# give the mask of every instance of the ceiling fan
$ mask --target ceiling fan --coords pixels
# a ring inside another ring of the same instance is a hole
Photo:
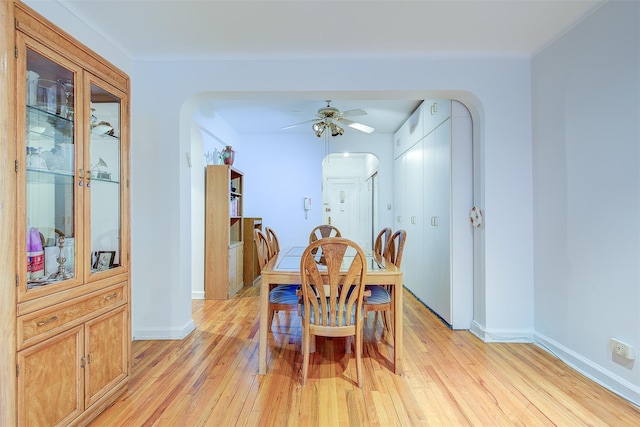
[[[317,110],[317,118],[284,127],[283,130],[295,127],[307,123],[313,122],[312,128],[317,137],[321,137],[325,131],[330,132],[333,137],[344,134],[344,129],[339,125],[342,124],[363,132],[370,133],[374,132],[375,128],[350,120],[345,117],[359,116],[368,114],[364,110],[358,109],[354,109],[342,112],[338,109],[330,105],[331,100],[327,100],[327,105]]]

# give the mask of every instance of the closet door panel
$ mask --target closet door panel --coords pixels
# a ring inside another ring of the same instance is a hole
[[[424,278],[424,303],[439,314],[442,310],[442,304],[443,296],[440,289],[437,286],[438,269],[439,267],[437,261],[438,258],[436,241],[437,235],[435,206],[437,197],[436,173],[435,168],[435,135],[432,133],[424,138],[423,184],[424,188],[423,209],[424,214],[423,233],[424,267],[426,271]]]
[[[450,195],[451,191],[450,172],[450,121],[446,122],[424,138],[424,213],[425,221],[423,230],[424,240],[425,264],[428,271],[425,277],[426,299],[422,300],[446,321],[450,323],[451,319],[450,255]]]
[[[406,161],[405,165],[406,175],[406,213],[404,223],[396,229],[405,229],[407,233],[407,239],[405,244],[402,267],[404,284],[420,298],[424,298],[424,276],[425,272],[423,260],[423,245],[422,241],[423,217],[423,143],[419,142],[405,153]]]
[[[406,155],[402,155],[394,160],[394,214],[393,229],[399,229],[404,227],[405,215],[405,204],[407,191],[406,164]]]
[[[451,247],[450,243],[451,239],[450,227],[451,209],[451,167],[450,144],[451,132],[449,119],[434,130],[434,178],[435,183],[434,196],[435,233],[434,237],[435,253],[435,284],[441,297],[439,314],[451,325],[452,313],[451,306],[452,302],[450,273]]]
[[[450,100],[434,99],[436,100],[425,100],[422,105],[424,132],[425,136],[432,132],[448,118],[451,116],[452,104]]]
[[[410,132],[410,122],[406,121],[398,130],[394,135],[394,159],[399,158],[410,146],[411,135]]]

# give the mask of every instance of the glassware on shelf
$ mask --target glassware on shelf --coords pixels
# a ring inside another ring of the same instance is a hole
[[[61,103],[60,111],[60,115],[65,118],[69,120],[73,120],[74,111],[73,102],[73,92],[74,88],[73,79],[67,78],[60,78],[56,80],[62,87],[65,95],[64,102],[65,103]]]
[[[27,74],[27,105],[33,106],[37,104],[37,100],[38,82],[40,75],[34,71],[28,69]]]
[[[28,169],[35,170],[49,170],[47,163],[41,155],[41,147],[38,148],[34,147],[27,147],[26,165]]]

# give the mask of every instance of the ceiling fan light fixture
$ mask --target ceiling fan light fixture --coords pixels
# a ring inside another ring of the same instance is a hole
[[[321,122],[314,123],[312,126],[312,128],[318,138],[320,138],[322,135],[327,125],[325,122],[321,121]]]
[[[330,123],[330,126],[331,134],[333,137],[341,135],[343,135],[344,131],[344,129],[334,123]]]
[[[326,101],[328,106],[318,109],[316,118],[292,125],[283,127],[282,129],[288,129],[305,123],[312,122],[312,130],[319,139],[327,129],[327,135],[329,134],[334,137],[339,136],[344,134],[344,128],[337,123],[342,124],[366,133],[371,133],[375,131],[374,128],[351,120],[344,117],[358,116],[368,114],[363,110],[358,109],[341,112],[337,108],[330,106],[330,101]]]

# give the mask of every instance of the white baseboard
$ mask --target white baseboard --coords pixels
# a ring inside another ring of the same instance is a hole
[[[521,343],[533,343],[533,331],[529,330],[505,329],[490,329],[486,328],[474,321],[472,321],[469,331],[485,342],[498,342]]]
[[[192,291],[192,299],[199,300],[203,300],[205,299],[205,295],[204,291]]]
[[[477,336],[485,342],[508,342],[533,343],[559,359],[586,377],[614,393],[640,407],[640,388],[569,349],[557,342],[541,334],[535,332],[512,330],[492,330],[486,328],[474,321],[471,325],[470,332]]]
[[[192,318],[181,329],[163,329],[159,328],[145,329],[138,329],[133,331],[132,338],[134,341],[139,340],[181,340],[191,333],[195,328],[195,324]]]
[[[628,400],[635,405],[640,406],[640,387],[637,386],[618,376],[601,366],[596,364],[548,337],[541,334],[536,333],[534,339],[534,343],[543,349],[555,356],[574,369],[590,379],[616,394]]]

